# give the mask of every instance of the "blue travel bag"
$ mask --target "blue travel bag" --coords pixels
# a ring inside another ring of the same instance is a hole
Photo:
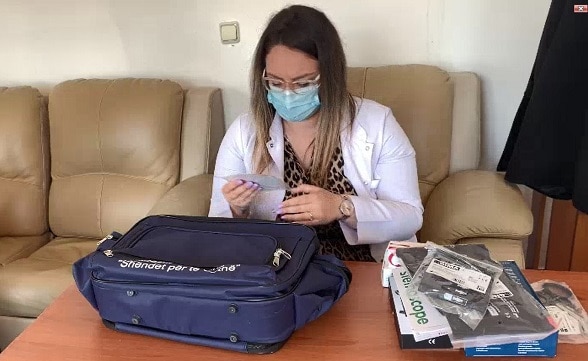
[[[138,222],[123,236],[115,232],[99,242],[97,250],[73,264],[73,275],[79,290],[99,313],[105,325],[115,330],[249,353],[271,353],[277,351],[295,331],[324,313],[347,292],[352,274],[336,256],[317,254],[319,242],[312,228],[297,224],[256,220],[178,216],[149,216]]]

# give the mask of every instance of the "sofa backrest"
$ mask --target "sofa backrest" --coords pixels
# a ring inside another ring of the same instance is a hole
[[[469,73],[459,73],[454,77],[437,67],[424,65],[390,65],[379,67],[364,67],[348,68],[348,88],[353,95],[373,100],[391,108],[395,117],[406,133],[416,151],[420,193],[424,203],[433,189],[452,172],[477,168],[479,159],[479,85],[475,76]],[[456,91],[461,96],[456,98]],[[456,80],[460,85],[455,86]]]
[[[184,98],[183,89],[175,82],[150,79],[83,80],[67,81],[56,86],[49,96],[49,111],[52,184],[49,197],[49,225],[55,235],[100,238],[114,230],[124,232],[148,212],[158,199],[178,181],[180,169],[180,149],[182,110]]]
[[[46,103],[38,90],[28,87],[0,88],[0,236],[38,236],[47,233],[47,204],[49,161]]]

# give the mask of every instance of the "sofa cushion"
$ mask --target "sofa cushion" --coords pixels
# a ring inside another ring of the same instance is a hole
[[[516,262],[520,269],[525,269],[524,249],[522,240],[499,238],[484,238],[480,237],[476,238],[463,239],[457,242],[457,244],[484,244],[489,251],[492,259],[496,261],[504,261],[511,260]]]
[[[151,209],[157,200],[178,181],[180,162],[180,140],[183,99],[183,89],[175,82],[151,79],[120,79],[116,80],[77,80],[64,82],[56,86],[50,94],[49,107],[51,142],[51,174],[52,180],[49,205],[49,221],[51,229],[57,236],[88,237],[100,238],[114,230],[124,232]]]
[[[72,263],[96,249],[97,240],[74,238],[56,238],[35,252],[27,258],[17,260],[0,269],[0,314],[6,316],[31,317],[37,317],[41,312],[48,305],[69,285],[73,283],[72,270]]]
[[[416,151],[417,164],[421,197],[424,203],[435,186],[448,176],[449,170],[451,151],[452,119],[453,97],[454,93],[453,84],[449,75],[438,67],[422,65],[394,65],[370,68],[348,68],[348,88],[353,95],[373,100],[391,108],[395,117],[406,133]]]
[[[34,252],[45,244],[46,244],[49,239],[49,232],[41,236],[5,237],[0,237],[0,267],[1,267],[20,258],[24,258],[29,256]]]

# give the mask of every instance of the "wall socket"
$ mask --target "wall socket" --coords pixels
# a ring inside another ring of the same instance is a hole
[[[221,44],[234,44],[239,42],[240,40],[239,28],[239,24],[236,20],[231,22],[222,22],[219,26],[220,30]]]

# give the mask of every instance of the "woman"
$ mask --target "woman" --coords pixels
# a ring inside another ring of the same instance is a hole
[[[322,12],[309,7],[296,5],[283,9],[272,18],[260,39],[255,52],[251,77],[251,111],[237,118],[227,131],[218,153],[209,215],[240,218],[274,219],[314,226],[320,240],[322,253],[332,253],[344,260],[372,261],[381,260],[387,240],[405,240],[411,238],[421,226],[423,208],[420,200],[414,148],[388,108],[369,100],[353,98],[346,89],[346,63],[341,41],[334,26]],[[225,180],[235,174],[264,174],[283,179],[290,190],[264,190],[257,184],[243,179]]]

